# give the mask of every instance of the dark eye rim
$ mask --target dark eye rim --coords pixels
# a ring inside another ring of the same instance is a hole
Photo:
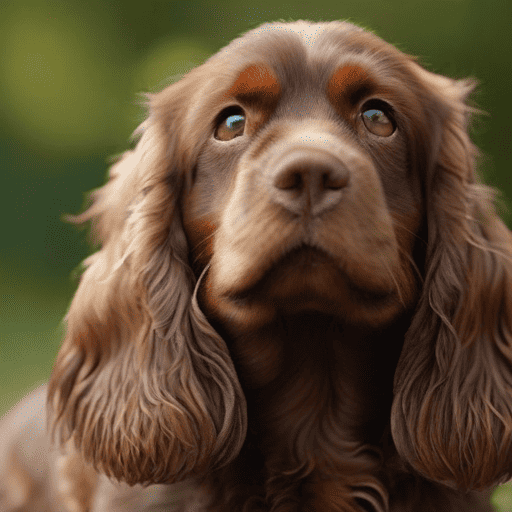
[[[213,127],[213,135],[215,139],[219,140],[221,139],[217,139],[217,133],[218,129],[223,122],[229,117],[233,115],[243,115],[247,120],[247,115],[244,109],[238,105],[231,105],[221,110],[214,120]]]
[[[362,119],[364,113],[369,110],[379,110],[383,112],[392,124],[393,130],[393,134],[397,128],[396,118],[395,113],[393,108],[390,104],[383,100],[375,98],[372,98],[364,103],[360,109],[359,115]]]

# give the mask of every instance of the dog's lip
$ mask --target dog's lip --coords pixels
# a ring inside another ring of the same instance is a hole
[[[335,259],[324,250],[318,247],[308,244],[303,243],[296,247],[290,249],[274,262],[271,267],[267,272],[271,272],[277,266],[291,264],[309,266],[318,266],[323,263],[329,263],[337,266]]]
[[[291,248],[270,264],[255,281],[250,283],[246,286],[225,293],[226,297],[236,301],[249,302],[254,298],[261,298],[269,284],[276,281],[276,273],[293,271],[298,272],[304,272],[325,265],[329,265],[336,270],[345,286],[358,301],[375,304],[389,300],[395,294],[393,289],[372,288],[355,282],[349,276],[338,260],[323,248],[305,243]]]

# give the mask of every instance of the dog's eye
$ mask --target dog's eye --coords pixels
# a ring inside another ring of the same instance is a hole
[[[245,127],[246,117],[244,111],[238,107],[230,107],[221,113],[216,124],[216,128],[214,134],[215,138],[221,141],[229,141],[239,136],[243,135]]]
[[[372,133],[377,136],[386,137],[392,135],[395,129],[394,125],[388,116],[383,112],[385,111],[375,108],[372,108],[362,111],[362,117],[365,127]]]

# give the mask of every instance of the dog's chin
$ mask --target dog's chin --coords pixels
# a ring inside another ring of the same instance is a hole
[[[367,309],[373,318],[376,310],[387,310],[396,303],[396,294],[393,288],[361,287],[351,281],[347,274],[333,258],[326,253],[314,247],[302,246],[287,253],[274,264],[257,282],[246,288],[232,291],[224,296],[236,307],[260,311],[260,318],[301,313],[315,312],[332,315],[346,321],[352,319],[356,321],[364,319],[355,318]]]

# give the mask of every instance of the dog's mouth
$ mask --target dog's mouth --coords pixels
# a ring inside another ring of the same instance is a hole
[[[292,249],[276,260],[254,283],[250,283],[248,287],[241,289],[229,294],[231,300],[241,301],[246,303],[253,301],[266,301],[274,303],[278,307],[286,309],[291,308],[320,310],[338,308],[347,300],[374,305],[386,303],[394,296],[394,290],[377,285],[372,286],[368,283],[363,284],[357,283],[352,279],[344,266],[332,256],[320,248],[304,244]]]

